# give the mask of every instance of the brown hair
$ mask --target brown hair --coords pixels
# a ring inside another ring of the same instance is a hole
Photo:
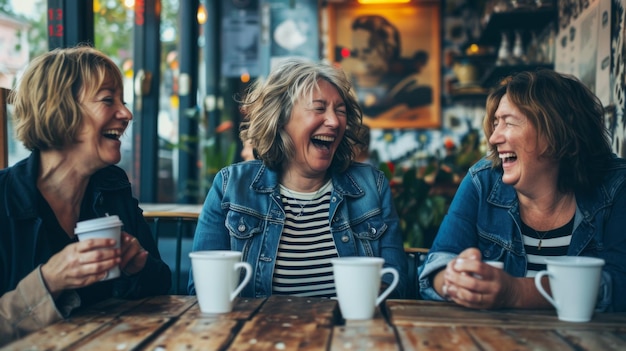
[[[88,46],[81,46],[73,48],[55,49],[34,59],[29,65],[19,82],[14,94],[14,114],[16,136],[24,145],[27,149],[35,150],[61,149],[76,142],[76,138],[85,113],[80,102],[86,96],[92,95],[102,84],[106,78],[112,78],[116,86],[121,88],[123,84],[121,72],[115,63],[100,51]]]
[[[545,69],[533,72],[525,71],[506,78],[488,95],[483,126],[487,141],[494,132],[495,113],[503,96],[507,95],[509,101],[525,115],[537,131],[537,139],[545,139],[547,144],[542,156],[556,160],[559,164],[559,176],[558,185],[560,191],[585,190],[598,183],[604,175],[605,166],[612,154],[610,139],[603,121],[604,109],[598,98],[581,82],[573,76]],[[500,167],[501,163],[495,146],[490,144],[488,156],[496,167]]]

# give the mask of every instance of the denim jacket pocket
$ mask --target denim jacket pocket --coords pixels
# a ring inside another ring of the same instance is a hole
[[[481,252],[483,261],[499,261],[504,256],[505,252],[504,248],[499,244],[495,242],[481,239],[479,243],[479,247],[478,247]]]
[[[384,233],[388,227],[386,223],[380,218],[371,218],[367,220],[360,223],[352,228],[353,233],[357,239],[374,241],[379,239]]]
[[[243,240],[252,238],[253,236],[262,232],[262,221],[260,218],[239,212],[231,211],[227,215],[226,221],[226,226],[231,236],[237,239],[241,239]]]

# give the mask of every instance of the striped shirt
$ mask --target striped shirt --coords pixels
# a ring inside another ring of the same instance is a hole
[[[525,251],[527,256],[527,277],[534,277],[540,271],[546,269],[545,258],[550,257],[567,255],[568,248],[571,240],[574,221],[574,216],[570,221],[562,227],[544,232],[539,232],[528,226],[522,222],[522,233]]]
[[[329,210],[332,187],[332,182],[328,181],[319,191],[312,193],[303,193],[290,190],[281,185],[280,191],[286,217],[284,227],[279,244],[273,276],[273,294],[312,297],[335,297],[335,291],[332,265],[330,260],[339,256],[329,227]]]

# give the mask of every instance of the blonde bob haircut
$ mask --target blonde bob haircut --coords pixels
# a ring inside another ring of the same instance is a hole
[[[243,142],[249,139],[258,156],[267,167],[276,171],[281,171],[284,164],[295,157],[294,144],[284,128],[291,116],[294,105],[299,99],[311,99],[315,90],[319,89],[318,82],[323,79],[333,85],[338,91],[346,106],[347,120],[346,130],[333,158],[331,169],[341,172],[348,168],[355,156],[354,146],[364,143],[356,137],[361,134],[362,124],[362,112],[354,95],[351,84],[342,70],[323,63],[317,63],[302,59],[290,59],[281,63],[279,67],[273,70],[265,80],[257,80],[249,88],[240,103],[241,111],[245,117],[240,128],[240,137]]]
[[[601,181],[613,153],[608,133],[604,123],[604,109],[599,99],[580,81],[576,77],[544,69],[536,71],[524,71],[506,78],[491,92],[487,99],[483,129],[488,140],[494,132],[495,115],[501,100],[506,95],[510,103],[518,109],[536,129],[537,133],[534,143],[538,144],[540,140],[546,140],[546,146],[542,153],[542,157],[553,160],[559,165],[558,187],[560,191],[585,191],[591,189]],[[489,144],[489,158],[495,167],[502,166],[497,151],[497,146]]]
[[[116,87],[121,89],[123,85],[121,72],[115,63],[100,51],[88,46],[80,46],[72,48],[55,49],[35,58],[29,65],[20,80],[14,94],[14,116],[16,136],[28,150],[44,150],[55,149],[60,150],[77,142],[76,138],[86,113],[81,103],[85,98],[94,95],[102,85],[106,78],[112,79]]]

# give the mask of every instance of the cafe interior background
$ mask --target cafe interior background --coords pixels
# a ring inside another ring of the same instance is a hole
[[[367,4],[367,0],[231,0],[227,1],[123,0],[97,0],[83,8],[93,12],[93,44],[117,61],[126,78],[125,98],[134,111],[133,129],[124,135],[122,166],[128,173],[140,202],[201,204],[214,173],[223,166],[240,160],[241,143],[236,135],[241,118],[232,97],[284,59],[293,55],[327,61],[344,68],[351,78],[371,132],[369,161],[386,172],[391,181],[407,247],[428,247],[463,174],[486,150],[481,126],[488,89],[506,74],[525,69],[548,68],[578,76],[598,95],[606,108],[606,124],[612,136],[614,151],[624,157],[626,125],[624,118],[625,50],[625,0],[449,0],[443,1],[411,0],[400,3]],[[0,0],[0,86],[12,87],[29,60],[48,49],[57,29],[50,6],[65,0]],[[152,31],[147,5],[158,5],[158,56],[141,39]],[[138,51],[144,60],[156,56],[160,72],[152,72],[155,84],[138,64]],[[141,107],[141,94],[155,94],[159,108],[147,117]],[[9,135],[10,164],[29,154]],[[138,127],[156,120],[155,135],[148,135]],[[153,155],[155,166],[146,170],[149,155]],[[194,17],[184,16],[191,3]],[[191,62],[191,74],[180,70]],[[157,85],[151,93],[144,83]],[[155,185],[145,192],[147,182]]]

